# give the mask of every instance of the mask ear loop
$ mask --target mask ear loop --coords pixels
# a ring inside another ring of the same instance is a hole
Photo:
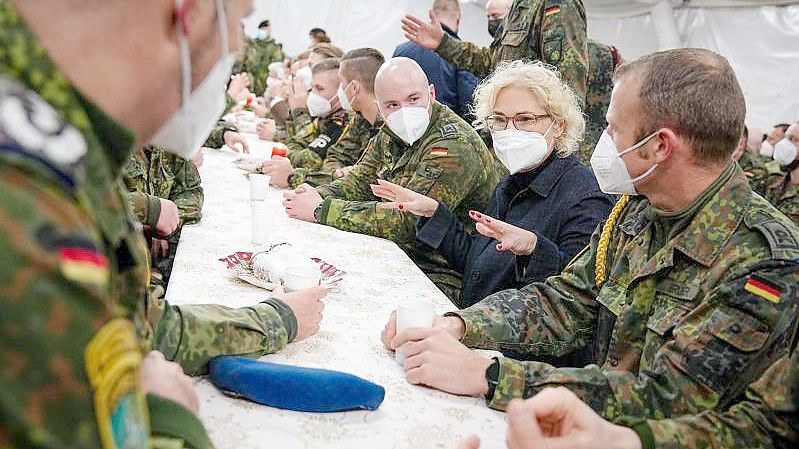
[[[186,14],[181,10],[186,2],[183,0],[176,0],[175,4],[178,11],[176,18],[177,26],[177,39],[180,52],[181,66],[181,103],[184,108],[188,106],[188,101],[191,94],[191,86],[192,82],[191,69],[191,59],[190,50],[187,37],[187,25],[185,21]]]

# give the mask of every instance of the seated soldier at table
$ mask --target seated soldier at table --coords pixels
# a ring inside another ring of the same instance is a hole
[[[313,69],[312,91],[307,100],[308,109],[315,118],[314,125],[315,140],[306,148],[299,148],[291,139],[288,144],[289,149],[288,158],[276,157],[264,162],[261,171],[271,177],[271,183],[280,188],[295,187],[305,183],[316,186],[331,182],[335,171],[355,163],[359,159],[369,134],[353,128],[354,114],[343,109],[338,97],[339,85],[338,71],[341,63],[335,59],[327,59],[316,64]]]
[[[152,270],[150,282],[154,295],[163,295],[168,284],[180,236],[182,225],[198,223],[201,219],[204,196],[199,172],[193,163],[160,148],[149,146],[143,149],[133,149],[123,172],[123,181],[129,192],[130,203],[135,215],[145,227],[145,236],[149,239],[151,256],[150,261]]]
[[[351,173],[318,190],[306,185],[286,194],[285,207],[290,217],[332,226],[342,230],[386,238],[396,242],[451,300],[457,300],[461,283],[460,274],[450,266],[444,257],[415,239],[416,218],[409,214],[381,208],[379,199],[371,193],[370,185],[382,178],[431,197],[447,205],[462,222],[469,224],[468,210],[483,210],[499,178],[499,170],[493,158],[476,132],[450,109],[436,102],[434,89],[417,63],[409,58],[388,59],[376,75],[375,90],[380,112],[387,124],[372,140],[363,157]]]
[[[291,63],[289,67],[289,74],[277,88],[276,97],[269,101],[270,113],[275,120],[277,129],[274,137],[275,141],[284,143],[293,138],[298,141],[302,147],[307,147],[313,139],[308,140],[310,134],[296,135],[308,127],[313,120],[306,107],[307,93],[311,89],[312,75],[312,70],[309,63],[310,49],[298,55]],[[294,97],[294,101],[289,101]]]
[[[743,94],[733,70],[724,57],[703,49],[679,49],[651,54],[619,68],[608,114],[608,129],[592,155],[592,166],[602,190],[610,194],[624,194],[589,246],[562,274],[517,290],[499,292],[465,310],[437,318],[434,328],[406,330],[395,336],[395,319],[391,318],[383,333],[383,342],[392,349],[403,348],[407,381],[458,394],[484,397],[490,407],[504,410],[511,399],[531,397],[546,387],[565,386],[607,419],[619,425],[726,409],[786,351],[797,318],[794,306],[799,290],[799,228],[751,189],[742,170],[730,159],[740,137],[746,109]],[[572,367],[557,368],[538,361],[523,362],[505,357],[490,359],[470,351],[469,347],[511,350],[533,358],[565,356],[589,343],[591,353]]]
[[[497,157],[511,173],[498,184],[484,214],[472,210],[469,215],[476,223],[476,233],[471,233],[444,204],[412,190],[383,181],[373,187],[374,194],[391,202],[388,206],[419,216],[416,231],[417,239],[440,252],[463,276],[463,285],[457,305],[461,308],[471,306],[492,293],[511,288],[517,288],[559,274],[569,261],[587,245],[594,230],[608,215],[613,205],[611,197],[601,192],[594,176],[580,161],[577,152],[586,124],[577,98],[556,72],[539,63],[514,62],[500,64],[495,72],[478,87],[475,93],[475,113],[491,132]]]

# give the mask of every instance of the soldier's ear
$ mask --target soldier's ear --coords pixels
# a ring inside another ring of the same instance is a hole
[[[435,85],[431,83],[429,86],[430,104],[434,103],[436,100],[436,96]]]

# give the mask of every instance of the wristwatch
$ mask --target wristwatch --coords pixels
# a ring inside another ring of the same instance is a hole
[[[324,204],[324,201],[318,205],[315,209],[313,215],[316,223],[320,223],[322,217],[321,217]]]
[[[497,357],[493,357],[493,362],[486,370],[485,375],[488,387],[488,388],[485,398],[490,401],[493,397],[498,383],[498,379],[500,370],[500,362]]]

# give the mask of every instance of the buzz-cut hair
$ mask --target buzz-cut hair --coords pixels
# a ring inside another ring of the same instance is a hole
[[[380,68],[385,62],[385,58],[379,50],[372,48],[360,48],[347,52],[341,60],[341,72],[344,78],[348,80],[358,80],[368,92],[372,94],[374,93],[375,78]]]

